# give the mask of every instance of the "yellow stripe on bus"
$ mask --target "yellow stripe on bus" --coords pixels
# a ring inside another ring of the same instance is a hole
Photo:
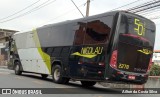
[[[51,72],[51,63],[50,56],[44,52],[42,50],[38,36],[37,31],[36,29],[33,29],[33,38],[35,41],[36,46],[38,50],[38,52],[39,52],[47,67],[49,71],[50,74]]]

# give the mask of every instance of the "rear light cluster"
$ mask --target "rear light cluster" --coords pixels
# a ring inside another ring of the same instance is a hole
[[[112,53],[110,61],[110,66],[113,68],[117,68],[117,50],[114,50]]]
[[[149,72],[152,66],[152,58],[150,58],[150,62],[149,63],[147,72]]]
[[[130,80],[135,80],[135,76],[133,75],[129,75],[128,78]]]

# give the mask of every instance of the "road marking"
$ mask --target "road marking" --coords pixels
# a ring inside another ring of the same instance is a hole
[[[33,82],[37,84],[41,84],[42,86],[43,82],[36,80],[34,81]]]

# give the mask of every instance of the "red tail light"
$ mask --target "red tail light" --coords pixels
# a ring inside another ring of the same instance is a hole
[[[113,68],[117,68],[117,50],[116,50],[112,52],[112,55],[110,61],[110,66]]]
[[[150,60],[147,72],[149,72],[152,66],[152,58],[150,58]]]

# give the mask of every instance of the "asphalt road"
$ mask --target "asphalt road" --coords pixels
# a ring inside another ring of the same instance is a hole
[[[119,90],[114,90],[109,88],[103,87],[97,84],[94,87],[90,88],[83,88],[80,83],[81,82],[76,82],[70,81],[69,84],[66,85],[53,83],[51,77],[49,77],[46,79],[42,79],[40,75],[36,74],[26,73],[24,73],[20,76],[15,75],[13,70],[4,69],[0,68],[0,88],[50,88],[55,89],[55,91],[59,94],[52,94],[34,95],[20,95],[26,97],[31,96],[36,97],[34,96],[41,97],[47,97],[51,96],[51,97],[55,96],[60,97],[72,97],[70,96],[77,97],[83,97],[81,96],[88,97],[160,97],[160,94],[115,94],[119,92]],[[4,95],[7,96],[11,96],[15,97],[20,96],[18,95]],[[63,92],[58,92],[61,91]],[[1,94],[0,97],[2,96]]]

